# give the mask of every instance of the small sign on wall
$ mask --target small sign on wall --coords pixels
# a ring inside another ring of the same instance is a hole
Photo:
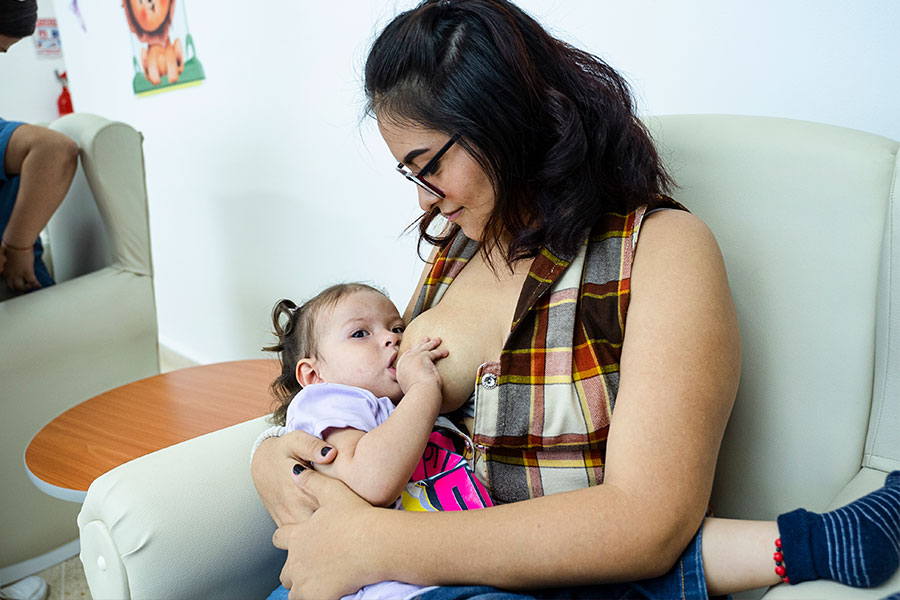
[[[39,18],[36,23],[35,31],[33,35],[33,39],[38,56],[58,58],[62,56],[62,50],[57,22],[55,18]]]
[[[131,32],[134,75],[132,84],[135,95],[142,96],[197,85],[205,78],[203,68],[197,57],[193,39],[188,29],[183,0],[156,0],[152,3],[141,0],[121,0],[126,19]]]

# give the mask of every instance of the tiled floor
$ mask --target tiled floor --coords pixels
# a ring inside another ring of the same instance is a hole
[[[48,600],[91,600],[91,595],[79,557],[75,556],[36,574],[47,581],[49,588]],[[167,350],[163,346],[160,353],[160,364],[161,372],[166,372],[175,369],[195,365],[195,363]]]
[[[76,556],[36,574],[47,581],[49,588],[48,600],[91,600],[91,595],[80,559]]]

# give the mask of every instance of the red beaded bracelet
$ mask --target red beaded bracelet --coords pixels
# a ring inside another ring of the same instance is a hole
[[[782,581],[786,583],[790,583],[789,579],[786,574],[786,570],[783,563],[784,555],[783,557],[782,542],[779,537],[775,542],[776,549],[773,556],[776,564],[774,571],[777,575],[781,577]]]

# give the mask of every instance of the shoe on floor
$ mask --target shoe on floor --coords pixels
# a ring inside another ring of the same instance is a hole
[[[17,582],[0,589],[0,599],[5,600],[46,600],[49,590],[48,585],[44,579],[36,576],[29,576]]]

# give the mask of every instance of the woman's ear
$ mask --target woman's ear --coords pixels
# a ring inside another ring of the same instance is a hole
[[[325,381],[318,375],[318,368],[315,359],[305,358],[298,361],[295,370],[295,375],[297,380],[301,387],[305,387],[311,384],[318,383],[322,383]]]

